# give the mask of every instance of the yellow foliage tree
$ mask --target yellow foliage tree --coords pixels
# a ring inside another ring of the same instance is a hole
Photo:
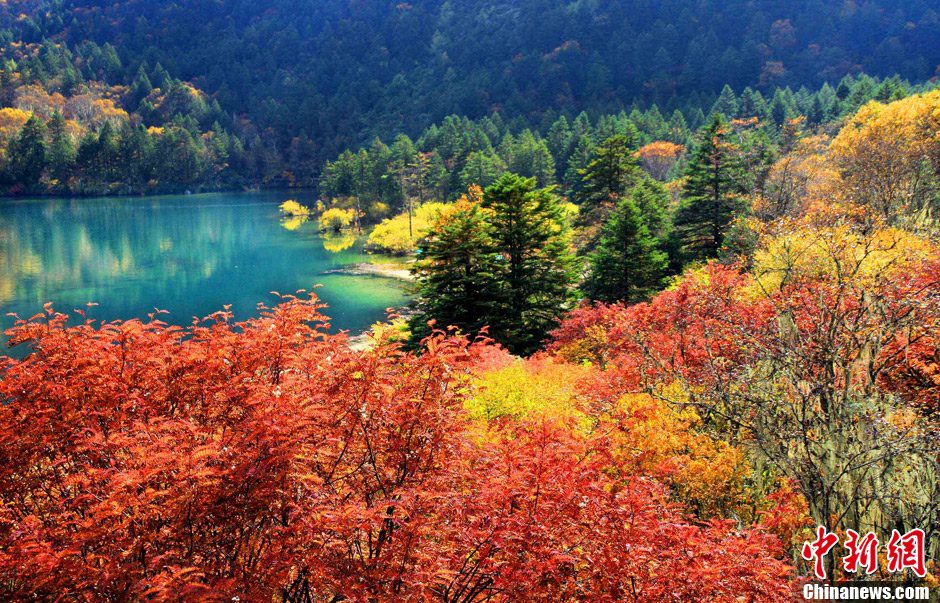
[[[769,220],[786,216],[798,216],[806,212],[809,207],[822,203],[830,204],[840,198],[840,174],[828,159],[828,140],[823,134],[799,139],[792,151],[778,160],[770,169],[764,189],[764,195],[756,200],[754,206],[755,215],[764,220]]]
[[[759,285],[766,292],[774,291],[797,277],[826,278],[839,272],[851,275],[861,284],[872,283],[891,272],[904,269],[907,265],[928,260],[937,254],[937,247],[928,240],[910,232],[891,227],[883,228],[868,232],[844,223],[830,227],[810,226],[798,223],[780,223],[775,226],[776,234],[766,235],[754,257],[754,274]]]
[[[11,107],[0,108],[0,138],[6,139],[17,134],[27,121],[32,114],[28,111]]]
[[[886,104],[874,101],[865,105],[847,122],[831,145],[832,157],[841,174],[847,194],[852,201],[867,207],[883,218],[892,222],[920,226],[930,221],[937,202],[940,161],[940,89]]]
[[[409,235],[409,219],[407,213],[403,213],[391,218],[384,220],[374,228],[367,241],[366,248],[370,251],[402,255],[415,251],[417,241],[421,239],[428,231],[439,214],[448,207],[445,203],[431,202],[417,207],[413,215],[412,221],[413,237]]]
[[[679,158],[685,150],[685,147],[669,141],[655,141],[640,148],[636,154],[639,159],[641,166],[654,178],[661,181],[666,179],[670,171],[677,162]]]
[[[355,210],[351,209],[343,209],[336,207],[325,210],[318,219],[318,224],[321,231],[327,232],[338,233],[352,225],[355,215]]]

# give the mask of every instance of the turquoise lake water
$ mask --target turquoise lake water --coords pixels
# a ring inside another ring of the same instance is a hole
[[[0,325],[5,329],[14,323],[7,313],[28,317],[40,311],[47,300],[58,310],[66,313],[94,301],[99,306],[89,309],[90,317],[103,320],[143,318],[155,308],[169,311],[160,319],[184,326],[229,304],[239,320],[255,315],[258,302],[275,303],[271,291],[289,293],[321,284],[316,293],[327,303],[333,330],[360,331],[384,317],[386,308],[403,305],[408,299],[401,282],[387,278],[328,273],[357,262],[391,261],[362,253],[362,240],[349,236],[322,237],[313,222],[283,221],[277,205],[290,196],[312,206],[312,200],[300,195],[264,192],[127,198],[0,200]]]

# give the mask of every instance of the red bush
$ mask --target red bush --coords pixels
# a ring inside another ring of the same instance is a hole
[[[784,601],[789,595],[788,573],[775,538],[761,532],[737,532],[728,524],[690,525],[665,501],[663,487],[642,475],[620,482],[609,476],[606,442],[562,425],[507,423],[483,441],[463,413],[466,376],[481,355],[491,360],[493,354],[461,339],[435,336],[421,355],[407,354],[391,343],[363,353],[349,350],[344,337],[325,334],[317,300],[290,299],[246,323],[233,323],[224,312],[185,330],[152,321],[67,326],[65,317],[51,311],[15,326],[8,335],[35,350],[25,360],[7,362],[0,383],[0,560],[0,598],[105,601],[164,600],[321,601],[710,600]]]

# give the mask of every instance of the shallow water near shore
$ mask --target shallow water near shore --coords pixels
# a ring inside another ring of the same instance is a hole
[[[404,305],[408,300],[403,281],[345,268],[371,262],[395,262],[399,260],[364,254],[361,238],[353,235],[321,236],[314,223],[283,220],[277,205],[290,196],[312,206],[313,200],[294,193],[255,193],[222,193],[134,198],[40,199],[0,199],[0,325],[4,330],[14,324],[10,312],[25,318],[41,311],[45,302],[52,302],[56,310],[69,313],[93,301],[99,305],[88,309],[89,317],[102,320],[144,318],[156,308],[168,311],[160,319],[173,324],[186,325],[230,304],[237,320],[257,315],[257,303],[274,304],[278,299],[270,292],[291,293],[318,285],[317,294],[329,307],[325,310],[334,330],[360,331],[385,317],[386,308]],[[4,344],[0,354],[11,353]]]

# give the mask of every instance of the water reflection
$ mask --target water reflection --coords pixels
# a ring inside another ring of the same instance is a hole
[[[358,330],[383,317],[385,308],[407,301],[399,284],[370,277],[322,274],[327,270],[370,259],[361,253],[361,243],[353,233],[321,238],[313,223],[300,223],[289,229],[282,225],[277,205],[284,197],[273,193],[172,196],[138,199],[117,198],[66,200],[0,200],[0,310],[27,316],[39,311],[45,301],[52,301],[61,312],[84,306],[88,301],[101,304],[91,314],[100,319],[143,317],[155,307],[171,311],[168,320],[182,324],[231,304],[239,318],[251,315],[259,302],[271,302],[270,290],[286,292],[325,283],[319,293],[331,307],[328,312],[337,328]],[[12,319],[3,318],[1,324],[8,327]]]

